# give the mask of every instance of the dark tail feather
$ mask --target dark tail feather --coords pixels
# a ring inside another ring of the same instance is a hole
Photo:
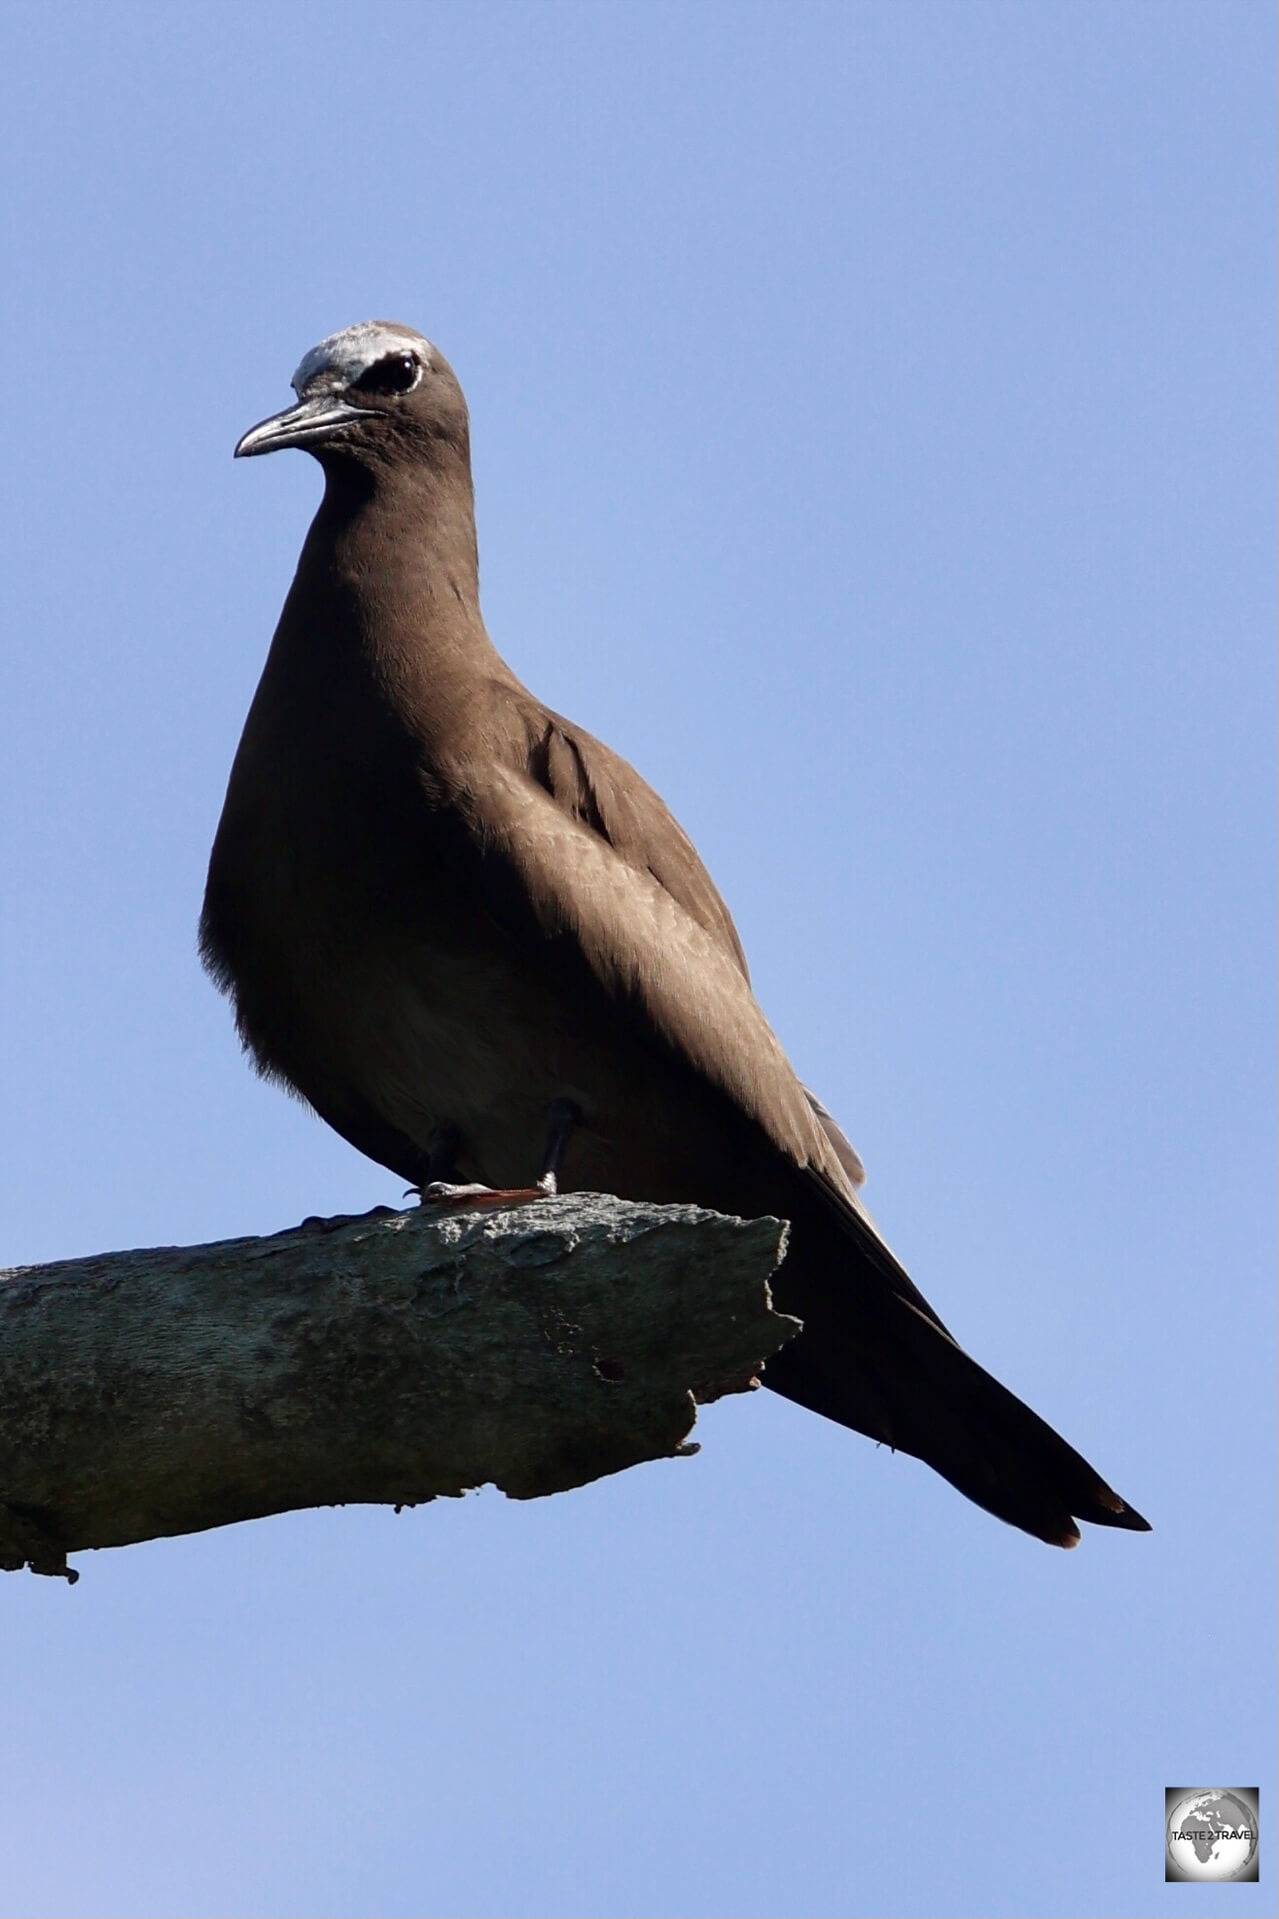
[[[793,1242],[776,1282],[778,1306],[803,1318],[806,1331],[767,1364],[764,1383],[811,1409],[924,1461],[969,1498],[1001,1519],[1051,1544],[1070,1548],[1080,1541],[1076,1519],[1140,1532],[1151,1528],[1053,1428],[966,1355],[941,1325],[865,1220],[850,1227],[842,1209],[794,1222]]]

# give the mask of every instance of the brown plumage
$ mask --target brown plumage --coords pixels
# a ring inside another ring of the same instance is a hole
[[[804,1405],[926,1461],[987,1510],[1054,1544],[1076,1543],[1075,1517],[1142,1531],[1147,1526],[1052,1429],[963,1354],[887,1247],[857,1200],[861,1163],[835,1122],[800,1084],[753,996],[734,923],[690,842],[655,792],[611,749],[540,704],[494,650],[480,614],[466,405],[451,368],[420,334],[372,321],[321,342],[294,376],[300,404],[245,435],[242,455],[302,444],[318,457],[327,479],[239,746],[211,859],[200,937],[206,965],[233,998],[240,1032],[260,1070],[297,1091],[354,1146],[417,1185],[452,1163],[462,1179],[525,1186],[539,1173],[551,1111],[576,1115],[559,1167],[560,1186],[790,1219],[793,1239],[775,1290],[806,1328],[767,1368],[766,1383]]]

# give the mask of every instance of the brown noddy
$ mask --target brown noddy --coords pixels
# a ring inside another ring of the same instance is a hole
[[[320,461],[326,480],[242,735],[211,857],[200,946],[258,1069],[299,1094],[351,1144],[436,1198],[464,1198],[478,1188],[591,1190],[791,1221],[790,1246],[774,1286],[780,1308],[800,1316],[805,1330],[768,1364],[764,1383],[805,1406],[928,1463],[977,1504],[1046,1542],[1076,1544],[1076,1518],[1139,1531],[1149,1527],[1055,1431],[964,1353],[880,1236],[858,1199],[861,1163],[833,1119],[799,1081],[753,995],[735,925],[689,839],[658,796],[618,754],[534,698],[492,646],[480,612],[467,404],[439,350],[408,326],[368,321],[327,338],[305,356],[293,380],[298,403],[244,435],[237,456],[303,446]]]

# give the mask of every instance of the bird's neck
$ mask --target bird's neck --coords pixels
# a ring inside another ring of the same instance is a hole
[[[327,468],[325,495],[303,552],[304,563],[312,550],[348,589],[428,616],[437,605],[481,625],[473,493],[469,470],[462,456],[446,449],[437,463],[394,463],[372,468],[337,462]]]
[[[337,462],[326,465],[326,493],[307,537],[277,638],[277,647],[289,656],[288,678],[300,673],[313,682],[318,671],[328,686],[346,686],[357,700],[361,684],[370,686],[421,736],[448,722],[454,692],[480,675],[513,678],[487,635],[480,609],[472,487],[465,460],[442,458],[438,465],[390,466],[376,470]]]

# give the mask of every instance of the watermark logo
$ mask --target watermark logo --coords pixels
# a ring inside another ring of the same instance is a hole
[[[1257,1788],[1211,1789],[1178,1787],[1166,1789],[1166,1882],[1258,1881],[1259,1875],[1259,1796]]]

